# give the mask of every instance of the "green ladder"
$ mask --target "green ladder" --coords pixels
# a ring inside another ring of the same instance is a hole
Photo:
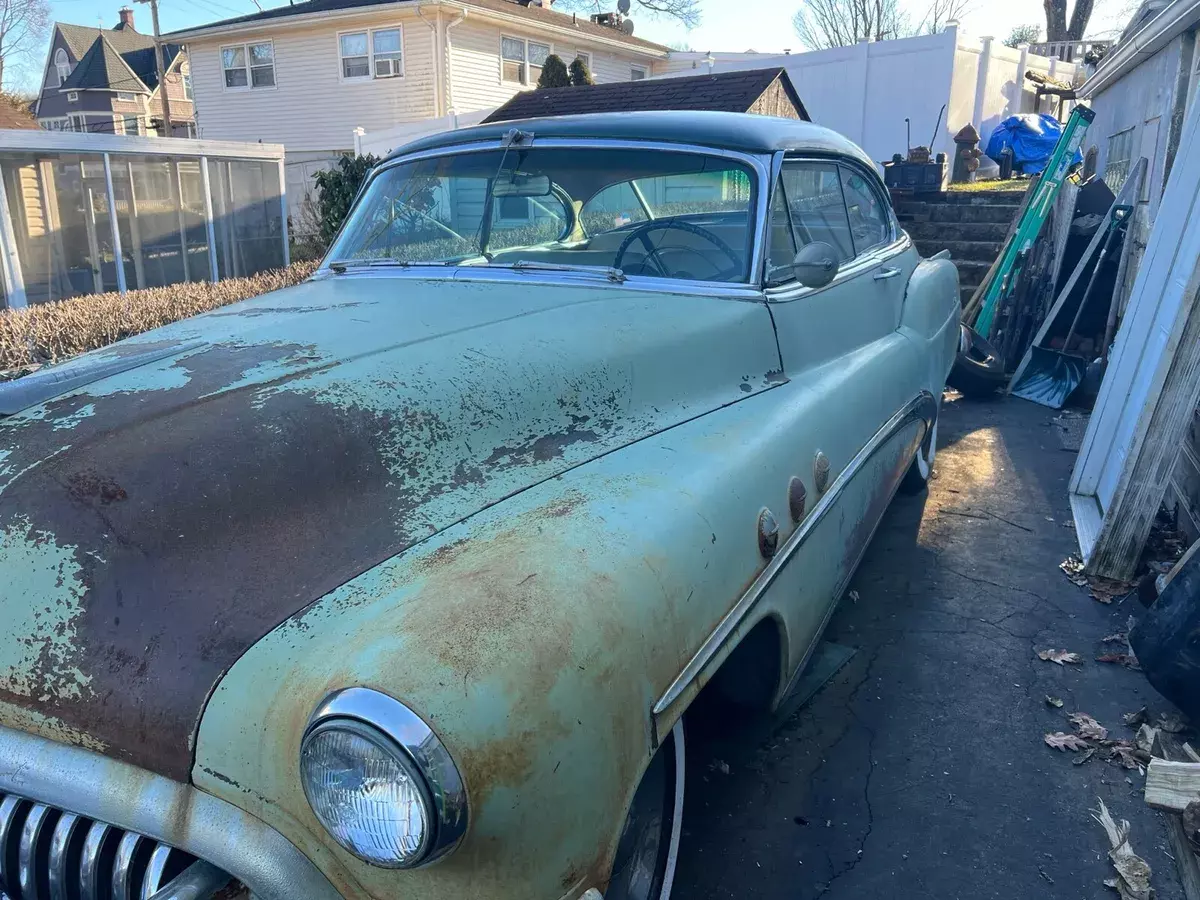
[[[1095,112],[1087,106],[1077,105],[1073,110],[1047,165],[1021,218],[1012,239],[1006,243],[1000,265],[987,287],[974,327],[979,334],[988,339],[1001,300],[1007,297],[1010,288],[1016,284],[1017,263],[1034,244],[1065,180],[1070,172],[1075,155],[1081,146],[1089,126],[1095,118]]]

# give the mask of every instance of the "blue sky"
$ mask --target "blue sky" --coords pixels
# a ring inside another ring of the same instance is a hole
[[[795,51],[802,49],[792,30],[791,18],[800,0],[754,0],[753,4],[728,0],[701,0],[702,23],[690,33],[667,20],[654,20],[634,7],[633,14],[639,36],[662,42],[685,42],[697,51],[781,51],[787,47]],[[964,28],[977,35],[992,34],[1002,39],[1014,25],[1045,22],[1041,0],[976,0],[973,10],[964,17]],[[160,0],[162,31],[175,30],[256,11],[252,0]],[[54,20],[86,25],[99,24],[109,27],[116,23],[121,0],[50,0]],[[1122,12],[1132,0],[1097,0],[1091,31],[1095,35],[1118,26]],[[133,2],[138,30],[151,32],[148,5]],[[900,0],[918,19],[924,10],[921,0]],[[40,73],[33,71],[26,74],[23,86],[35,86]],[[258,0],[265,7],[284,5],[288,0]],[[600,0],[606,10],[616,4],[608,0]]]

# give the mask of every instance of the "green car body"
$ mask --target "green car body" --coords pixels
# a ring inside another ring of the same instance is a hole
[[[804,664],[907,469],[931,457],[938,402],[959,339],[957,274],[948,260],[922,260],[894,220],[871,162],[844,139],[810,124],[723,114],[655,113],[518,123],[547,144],[611,142],[650,154],[670,145],[735,155],[755,174],[753,257],[747,284],[688,282],[558,270],[322,267],[308,283],[169,326],[60,366],[0,422],[0,607],[9,626],[0,653],[0,792],[139,833],[212,863],[266,897],[557,900],[606,890],[624,823],[643,773],[701,688],[724,671],[750,639],[763,664],[751,677],[767,705],[779,703]],[[371,865],[339,846],[314,815],[302,787],[299,754],[311,715],[333,694],[357,686],[394,698],[425,722],[452,759],[466,791],[457,821],[465,830],[436,862],[403,870]],[[823,288],[770,280],[766,260],[773,185],[792,160],[843,166],[868,182],[888,212],[889,240],[844,262]],[[396,160],[500,145],[511,123],[460,131],[399,151]]]

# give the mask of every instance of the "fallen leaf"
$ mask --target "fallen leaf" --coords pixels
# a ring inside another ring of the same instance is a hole
[[[1137,728],[1148,720],[1147,708],[1144,706],[1134,712],[1124,714],[1122,717],[1126,725],[1133,728]]]
[[[1087,586],[1088,582],[1087,578],[1083,573],[1084,564],[1082,560],[1079,556],[1073,554],[1060,563],[1059,567],[1070,581],[1079,586]]]
[[[1082,765],[1086,763],[1096,754],[1096,748],[1090,748],[1084,753],[1076,755],[1072,762],[1073,765]]]
[[[1089,746],[1082,738],[1074,734],[1068,734],[1061,732],[1049,733],[1044,735],[1045,742],[1048,746],[1061,751],[1070,750],[1074,751],[1083,750],[1088,750]]]
[[[1129,770],[1140,770],[1146,762],[1138,755],[1140,751],[1131,743],[1123,741],[1111,742],[1105,747],[1103,755],[1106,760]]]
[[[849,598],[852,602],[857,603],[860,598],[859,593],[855,590],[851,590],[848,594]]]
[[[1140,671],[1141,667],[1136,658],[1132,653],[1111,653],[1096,657],[1096,661],[1106,663],[1118,664],[1130,669]]]
[[[1047,705],[1057,708],[1063,708],[1064,702],[1061,698],[1053,697],[1046,695],[1045,697],[1045,701]]]
[[[1048,649],[1037,652],[1038,657],[1045,661],[1050,661],[1061,665],[1068,664],[1078,664],[1083,661],[1081,656],[1077,653],[1064,650]]]
[[[1075,725],[1080,736],[1086,739],[1103,740],[1107,738],[1108,732],[1106,728],[1101,725],[1091,716],[1085,713],[1074,713],[1069,716],[1069,720]]]
[[[1110,845],[1109,857],[1117,873],[1117,878],[1104,883],[1117,890],[1123,900],[1150,900],[1152,893],[1150,882],[1152,871],[1150,866],[1132,850],[1129,840],[1130,823],[1124,819],[1117,823],[1112,817],[1104,803],[1100,799],[1099,809],[1092,812],[1093,817],[1104,829]]]
[[[1180,714],[1169,712],[1167,713],[1161,713],[1156,720],[1155,725],[1162,730],[1172,734],[1179,733],[1187,729],[1188,725],[1188,719]]]
[[[1101,643],[1114,643],[1127,644],[1127,634],[1123,632],[1118,632],[1108,635],[1101,639]]]
[[[1085,576],[1091,595],[1097,601],[1106,604],[1111,604],[1114,599],[1122,598],[1136,589],[1136,585],[1131,583],[1097,576]]]

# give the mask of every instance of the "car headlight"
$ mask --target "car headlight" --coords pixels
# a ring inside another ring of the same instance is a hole
[[[367,863],[386,868],[409,868],[435,861],[453,849],[466,831],[467,819],[466,795],[462,780],[448,752],[425,722],[397,700],[368,688],[350,688],[329,696],[312,715],[301,744],[300,771],[304,792],[316,817],[338,844]]]

